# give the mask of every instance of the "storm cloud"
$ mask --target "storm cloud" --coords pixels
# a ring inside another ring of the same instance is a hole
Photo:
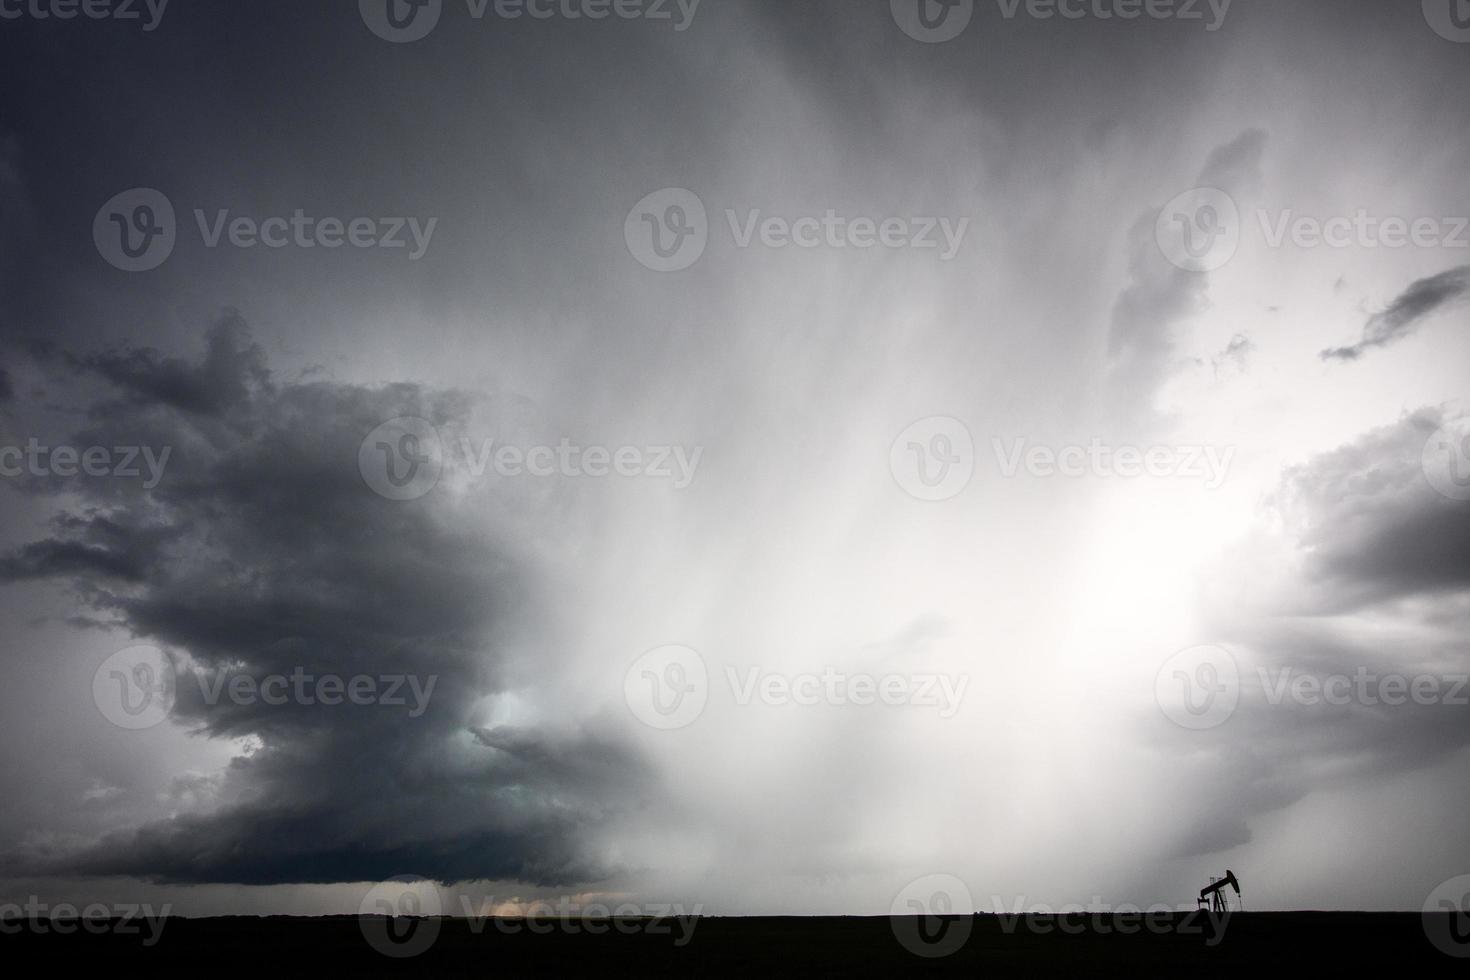
[[[1470,505],[1435,492],[1424,476],[1424,444],[1450,420],[1439,408],[1425,408],[1286,471],[1274,493],[1263,503],[1258,527],[1215,567],[1205,598],[1212,638],[1234,653],[1239,667],[1240,703],[1226,723],[1212,731],[1172,734],[1160,742],[1189,773],[1193,799],[1201,804],[1179,845],[1181,854],[1212,854],[1249,842],[1252,820],[1336,786],[1434,768],[1470,744],[1464,699],[1469,698],[1470,648],[1463,642],[1470,620]],[[1319,682],[1338,677],[1332,700],[1317,694],[1300,703],[1289,692],[1303,676]],[[1410,686],[1417,678],[1435,696],[1414,699]],[[1381,682],[1393,676],[1408,683],[1398,694]]]
[[[501,898],[593,891],[732,914],[885,914],[913,880],[939,871],[966,880],[977,902],[1190,904],[1205,876],[1235,867],[1255,908],[1413,908],[1470,853],[1463,711],[1446,706],[1269,704],[1256,671],[1454,673],[1465,669],[1465,505],[1429,485],[1422,459],[1429,434],[1464,415],[1464,272],[1443,248],[1263,247],[1258,212],[1304,219],[1461,214],[1469,137],[1464,48],[1438,37],[1417,4],[1354,0],[1234,4],[1217,30],[1185,17],[1041,16],[1027,5],[977,3],[959,35],[930,44],[884,0],[704,2],[684,30],[655,17],[509,16],[452,2],[421,39],[386,38],[358,3],[172,4],[154,32],[80,18],[8,19],[0,33],[0,499],[0,688],[1,898],[150,894],[182,911],[357,912],[361,882],[403,874],[481,880]],[[1203,643],[1233,651],[1245,686],[1236,714],[1214,731],[1183,730],[1160,711],[1156,680],[1167,657]],[[1158,233],[1163,206],[1205,186],[1227,192],[1241,212],[1240,247],[1205,273],[1173,266]],[[171,714],[148,729],[123,732],[95,697],[112,657],[138,644],[159,648],[175,684]],[[178,232],[154,269],[119,264],[105,206],[137,188],[169,200]],[[363,463],[434,461],[378,427],[411,416],[440,435],[438,484],[400,500]],[[396,705],[270,697],[298,675],[399,686]],[[955,705],[830,703],[829,677],[955,693]],[[569,446],[612,463],[542,476],[498,467],[495,450]],[[10,468],[35,443],[159,465],[93,477],[71,465]],[[379,229],[392,215],[436,230],[423,255],[349,240],[357,218]],[[708,697],[684,727],[666,727],[661,685],[700,674]],[[687,675],[635,668],[670,644],[696,651]],[[298,214],[345,236],[259,237]],[[649,474],[678,450],[700,465],[688,483]],[[1320,351],[1361,339],[1352,371],[1323,368]],[[661,272],[659,215],[689,266]],[[621,448],[650,465],[617,472]]]
[[[451,880],[509,878],[544,884],[590,881],[608,872],[581,848],[582,827],[621,807],[633,807],[652,788],[636,753],[617,740],[572,725],[563,731],[475,727],[481,700],[504,689],[506,670],[518,656],[555,656],[523,638],[538,619],[541,595],[536,566],[488,522],[467,520],[446,494],[400,503],[373,493],[359,471],[358,446],[377,425],[407,415],[450,427],[467,411],[466,397],[402,382],[374,389],[321,381],[278,381],[240,318],[230,315],[213,326],[200,359],[166,358],[146,348],[67,356],[68,370],[101,379],[111,392],[94,403],[76,444],[144,443],[174,448],[166,477],[152,494],[96,479],[52,521],[52,534],[0,558],[0,574],[11,580],[62,578],[101,622],[169,651],[179,678],[171,721],[207,738],[248,740],[203,807],[82,845],[11,852],[11,872],[129,876],[167,882],[277,883],[362,881],[409,873]],[[255,682],[302,674],[312,677],[408,677],[422,704],[341,703],[204,696],[245,678]]]

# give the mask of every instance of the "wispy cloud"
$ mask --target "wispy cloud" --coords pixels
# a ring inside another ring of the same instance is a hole
[[[1411,335],[1434,313],[1462,301],[1470,289],[1470,266],[1462,266],[1413,283],[1384,310],[1372,316],[1365,326],[1362,339],[1354,345],[1326,350],[1321,353],[1322,360],[1356,361],[1370,350],[1389,346]]]

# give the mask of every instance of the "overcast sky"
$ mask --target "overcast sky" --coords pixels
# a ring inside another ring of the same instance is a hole
[[[396,29],[385,3],[176,0],[135,20],[40,17],[21,4],[0,25],[0,449],[0,664],[0,900],[168,900],[181,912],[356,912],[366,884],[408,874],[510,902],[560,895],[615,895],[731,913],[882,913],[914,878],[953,875],[985,911],[997,902],[1182,904],[1229,866],[1245,881],[1248,908],[1419,908],[1435,886],[1470,869],[1470,687],[1470,489],[1467,39],[1431,0],[1234,0],[1124,20],[1110,1],[1049,18],[994,0],[947,8],[895,1],[702,0],[591,20],[579,1],[515,19],[450,0]],[[295,673],[399,684],[400,701],[331,705],[208,693]],[[118,663],[168,675],[168,711],[133,728],[105,695]],[[1290,692],[1298,679],[1368,678],[1335,703]],[[1382,681],[1397,675],[1438,693],[1387,704]],[[859,703],[862,679],[891,684],[894,703]]]

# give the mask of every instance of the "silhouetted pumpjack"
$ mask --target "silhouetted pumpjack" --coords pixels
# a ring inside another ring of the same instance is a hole
[[[1229,911],[1225,900],[1224,891],[1227,886],[1234,889],[1238,899],[1242,896],[1239,882],[1231,870],[1227,869],[1225,877],[1215,881],[1201,890],[1197,902],[1197,907],[1203,909],[1208,901],[1211,911],[1223,913]]]

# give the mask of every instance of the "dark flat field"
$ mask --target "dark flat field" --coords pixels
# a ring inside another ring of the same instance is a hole
[[[676,921],[621,920],[617,930],[606,920],[476,922],[458,918],[419,920],[393,934],[393,942],[429,942],[422,952],[407,958],[391,958],[373,947],[386,941],[387,920],[350,917],[167,919],[153,946],[145,946],[146,923],[135,933],[85,931],[57,934],[51,923],[8,922],[0,939],[2,961],[50,968],[95,967],[144,975],[384,975],[420,972],[430,976],[574,976],[580,973],[657,976],[888,976],[950,972],[972,976],[1251,976],[1248,970],[1269,968],[1290,977],[1390,969],[1410,976],[1465,974],[1466,961],[1443,952],[1431,942],[1420,914],[1316,913],[1235,913],[1225,923],[1179,914],[1145,923],[1142,917],[1088,916],[930,920],[874,918],[703,918],[685,935]],[[1470,941],[1444,919],[1429,924],[1452,949],[1470,954]],[[927,958],[910,951],[914,945],[929,951],[954,947],[943,957]]]

